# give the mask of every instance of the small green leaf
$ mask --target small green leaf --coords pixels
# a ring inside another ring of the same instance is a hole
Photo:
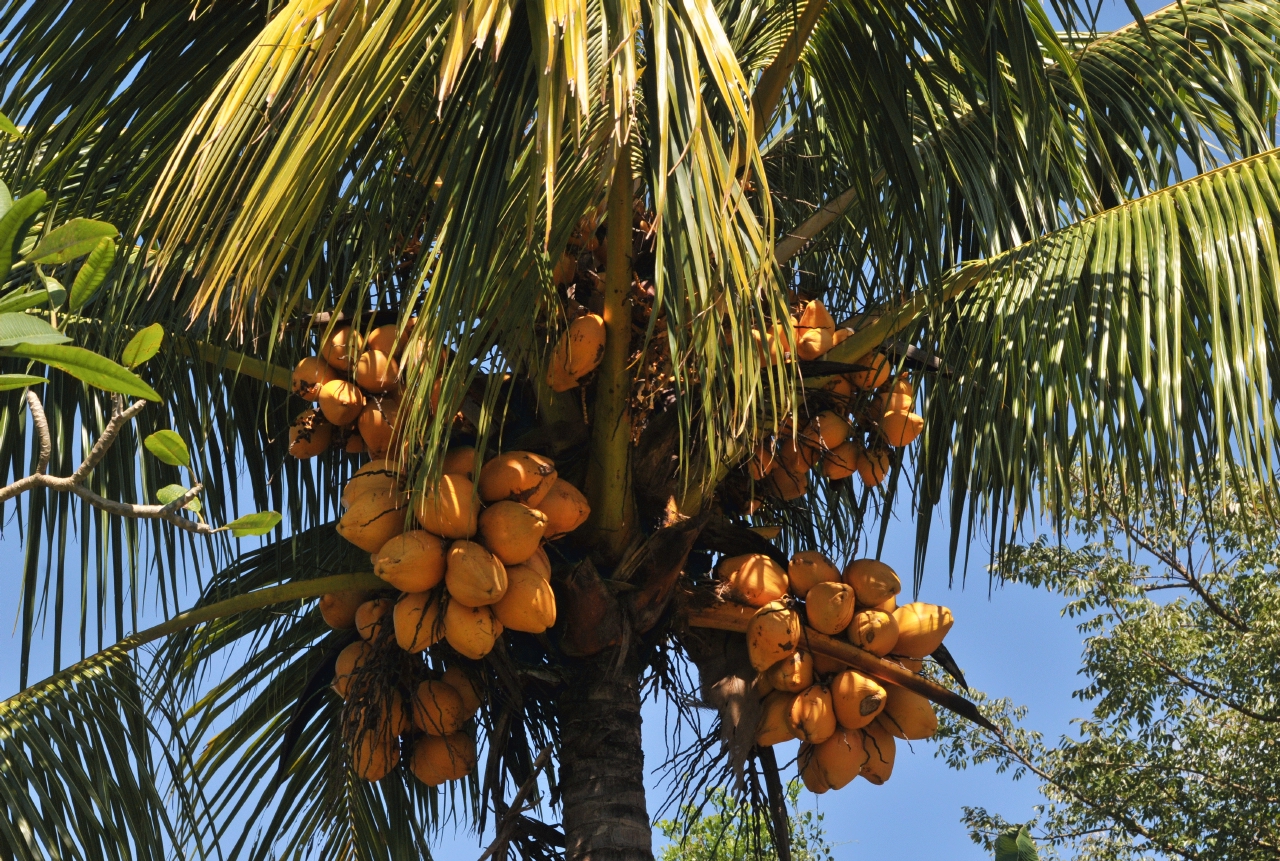
[[[0,300],[0,314],[25,311],[30,308],[45,304],[50,298],[47,290],[16,290],[10,293]]]
[[[6,116],[0,112],[0,130],[14,137],[21,137],[21,132],[13,122]]]
[[[236,538],[243,537],[264,535],[273,530],[282,521],[282,515],[274,510],[241,516],[226,526]]]
[[[144,446],[152,454],[164,463],[174,466],[188,466],[190,461],[189,451],[185,443],[177,433],[171,430],[161,430],[153,433],[144,439]]]
[[[32,222],[47,202],[47,194],[42,190],[37,189],[24,196],[14,203],[12,207],[0,220],[0,282],[8,278],[14,257],[23,240]]]
[[[96,247],[99,240],[104,237],[117,237],[118,231],[114,226],[105,222],[84,218],[74,218],[55,229],[45,236],[27,257],[28,262],[35,263],[62,264],[89,253]]]
[[[0,313],[0,347],[9,347],[21,344],[65,344],[71,339],[64,335],[48,323],[40,318],[21,313]]]
[[[37,376],[22,374],[4,374],[0,376],[0,391],[7,391],[24,388],[35,385],[48,382],[47,378]]]
[[[163,342],[164,334],[163,328],[159,323],[155,323],[137,332],[125,347],[122,356],[122,361],[128,368],[132,369],[147,361],[157,354]]]
[[[110,271],[114,263],[116,252],[116,242],[108,237],[101,237],[74,279],[71,291],[70,311],[77,311],[91,299]]]
[[[163,505],[167,505],[182,497],[188,493],[188,489],[181,485],[173,484],[160,489],[156,495],[159,502]],[[199,512],[203,509],[198,498],[193,498],[182,507],[193,512]]]
[[[36,265],[35,270],[39,278],[44,285],[46,294],[49,302],[55,309],[61,307],[66,298],[67,292],[64,286],[56,279],[45,274],[39,265]]]
[[[159,394],[136,375],[113,361],[83,348],[64,344],[21,343],[14,346],[2,348],[5,354],[36,360],[70,374],[90,385],[108,391],[142,398],[151,401],[161,401]]]
[[[0,181],[0,219],[12,208],[14,202],[11,191],[3,181]]]

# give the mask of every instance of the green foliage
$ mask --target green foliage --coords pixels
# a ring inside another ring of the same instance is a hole
[[[1028,830],[1028,825],[1013,826],[1001,832],[994,842],[995,861],[1038,861],[1038,854],[1035,843]]]
[[[999,561],[1001,576],[1061,595],[1086,638],[1081,672],[1087,682],[1075,695],[1092,709],[1073,734],[1053,745],[1021,725],[1027,713],[1004,700],[993,701],[983,709],[1004,731],[998,739],[943,715],[939,752],[954,768],[990,763],[1017,776],[1038,776],[1047,802],[1036,820],[1041,842],[1081,861],[1130,861],[1150,857],[1272,859],[1280,839],[1280,585],[1280,528],[1256,499],[1214,491],[1201,503],[1195,494],[1171,509],[1132,509],[1120,495],[1107,495],[1090,512],[1074,508],[1071,521],[1080,544],[1040,541],[1008,548]],[[965,814],[975,838],[985,842],[1008,824],[998,816],[976,807]]]
[[[59,264],[66,263],[78,257],[86,255],[97,248],[101,239],[114,239],[120,232],[111,224],[93,219],[81,218],[73,218],[43,236],[32,251],[25,256],[29,263]]]
[[[154,357],[159,351],[163,343],[164,335],[164,328],[158,324],[152,324],[136,333],[130,340],[122,352],[122,361],[126,367],[133,369]]]
[[[658,821],[655,826],[670,843],[662,850],[661,861],[747,861],[751,859],[770,859],[776,857],[772,838],[758,811],[723,787],[708,789],[700,803],[681,806],[679,818]],[[826,840],[823,826],[824,814],[798,808],[802,784],[796,779],[786,785],[787,802],[790,809],[791,855],[793,861],[833,861],[834,855]]]

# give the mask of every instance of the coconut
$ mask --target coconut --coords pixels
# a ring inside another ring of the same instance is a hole
[[[356,384],[344,379],[335,379],[324,384],[321,388],[318,400],[321,411],[330,422],[337,425],[347,425],[357,420],[364,406],[365,400],[364,395]]]
[[[914,413],[903,411],[888,411],[881,417],[879,424],[880,430],[886,441],[892,446],[899,447],[910,445],[922,432],[924,424],[922,417]]]
[[[368,492],[354,499],[337,524],[336,530],[342,537],[369,553],[377,551],[392,538],[404,532],[406,527],[406,516],[407,494],[394,490]]]
[[[797,651],[802,631],[799,614],[780,602],[773,602],[757,610],[748,624],[746,632],[747,645],[751,664],[760,673]]]
[[[821,301],[816,299],[806,303],[797,320],[797,326],[803,328],[818,328],[835,329],[836,324],[834,319]]]
[[[835,332],[834,328],[796,328],[796,334],[797,338],[796,353],[799,359],[807,361],[815,360],[831,350],[835,344],[834,340]]]
[[[438,585],[444,577],[446,564],[447,542],[439,537],[422,530],[411,530],[391,539],[374,554],[374,573],[394,587],[404,592],[424,592]]]
[[[376,351],[388,356],[396,356],[403,348],[412,330],[416,319],[410,319],[403,334],[398,331],[399,327],[395,324],[388,324],[376,327],[369,334],[364,344],[366,351]]]
[[[395,359],[385,353],[375,350],[368,350],[360,355],[355,367],[355,381],[363,389],[370,392],[386,392],[396,387],[399,375],[399,366]]]
[[[358,607],[355,616],[355,625],[358,632],[364,640],[371,641],[377,638],[381,630],[385,617],[392,612],[395,601],[390,598],[377,598],[365,602]]]
[[[859,476],[867,486],[878,486],[889,473],[891,466],[889,454],[886,450],[878,448],[872,448],[863,453],[857,467]]]
[[[853,587],[858,604],[861,608],[874,606],[899,593],[901,589],[901,582],[891,567],[875,559],[864,558],[851,561],[845,568],[842,576],[843,582]]]
[[[788,716],[796,695],[781,691],[776,691],[767,695],[761,703],[761,716],[757,725],[755,735],[755,743],[762,747],[775,745],[797,737],[788,725]]]
[[[386,459],[375,459],[357,470],[347,482],[342,492],[341,503],[344,508],[348,508],[357,497],[373,491],[386,491],[390,489],[400,489],[401,475]]]
[[[751,683],[751,689],[757,699],[762,699],[775,691],[773,686],[768,677],[768,672],[762,674],[758,673]]]
[[[902,376],[895,381],[889,392],[877,397],[877,402],[881,404],[884,412],[909,412],[915,402],[913,385],[908,377]]]
[[[853,781],[859,774],[867,760],[867,754],[864,747],[862,734],[854,730],[838,728],[832,736],[814,748],[814,756],[826,783],[833,789],[839,790]]]
[[[920,659],[932,654],[942,643],[954,622],[950,609],[938,605],[916,602],[899,607],[892,612],[899,629],[899,636],[894,652],[905,657]]]
[[[289,432],[289,454],[300,460],[320,455],[331,446],[333,435],[333,426],[318,410],[308,409],[300,413],[291,424]]]
[[[414,726],[425,733],[435,736],[444,736],[456,732],[467,720],[461,697],[453,687],[442,681],[427,680],[420,683],[417,688],[412,703],[412,718]]]
[[[557,477],[554,462],[544,457],[528,452],[517,451],[499,455],[486,462],[481,470],[478,483],[480,496],[485,503],[492,503],[501,500],[512,500],[536,507],[549,491]]]
[[[859,774],[874,785],[882,785],[891,776],[896,753],[896,744],[892,735],[878,719],[859,731],[868,758]]]
[[[834,450],[849,439],[852,429],[848,421],[836,412],[828,410],[820,413],[813,417],[806,431],[806,435],[826,450]]]
[[[818,550],[798,552],[789,562],[788,575],[792,592],[799,597],[804,598],[813,586],[822,582],[840,582],[840,572],[830,560]]]
[[[405,652],[422,652],[439,641],[443,637],[444,631],[441,616],[441,602],[438,593],[424,591],[403,594],[396,602],[393,613],[393,622],[397,644]]]
[[[847,630],[847,636],[849,641],[871,653],[880,656],[888,655],[894,648],[898,639],[898,627],[893,615],[877,610],[864,610],[856,613]]]
[[[930,738],[936,733],[938,725],[937,716],[930,701],[917,693],[895,685],[890,685],[887,690],[888,697],[879,721],[895,736],[905,740],[918,740]]]
[[[363,439],[357,431],[349,433],[343,445],[344,452],[354,455],[362,454],[367,452],[367,447]]]
[[[335,662],[333,688],[342,698],[346,699],[352,677],[356,672],[373,654],[373,647],[364,640],[359,640],[344,647],[339,653]]]
[[[461,475],[472,481],[475,468],[476,449],[470,446],[460,446],[449,449],[445,455],[442,467],[442,473]]]
[[[780,438],[778,443],[777,456],[781,469],[793,475],[800,475],[806,473],[817,461],[820,451],[816,444],[816,437],[812,443],[803,437],[790,436],[785,438]]]
[[[836,375],[828,378],[822,383],[821,390],[828,392],[838,398],[846,400],[852,396],[853,392],[853,386],[846,375]]]
[[[823,476],[830,481],[836,481],[850,477],[857,471],[863,458],[860,446],[851,440],[847,440],[823,455],[821,468]]]
[[[462,733],[454,733],[443,737],[431,735],[424,735],[414,742],[409,761],[410,770],[418,780],[430,786],[438,786],[448,781],[462,778],[474,769],[477,759],[474,740]]]
[[[374,456],[385,456],[391,446],[400,403],[398,398],[392,397],[371,398],[367,399],[356,421],[359,433]]]
[[[764,489],[769,493],[785,501],[791,501],[802,497],[808,492],[808,472],[794,473],[786,469],[777,469],[764,481]]]
[[[487,606],[495,603],[502,598],[508,588],[508,578],[504,566],[492,553],[482,546],[473,542],[461,540],[453,542],[447,556],[445,580],[446,586],[454,601],[469,607]]]
[[[812,686],[814,679],[812,656],[806,651],[797,651],[779,661],[768,669],[762,677],[767,680],[772,689],[793,693],[798,693]]]
[[[572,321],[568,329],[560,338],[551,356],[546,379],[548,385],[554,392],[564,392],[576,387],[579,379],[597,368],[603,359],[606,334],[604,319],[597,314],[589,313]]]
[[[497,627],[498,623],[488,606],[470,607],[454,600],[449,601],[444,616],[444,632],[446,641],[458,652],[464,656],[473,660],[479,660],[491,651],[499,634]]]
[[[551,564],[544,548],[539,548],[523,565],[533,570],[545,579],[549,581],[551,578]]]
[[[855,612],[855,600],[853,588],[844,583],[823,582],[813,585],[806,596],[805,611],[809,626],[824,634],[835,635],[843,631],[849,626]]]
[[[445,670],[442,676],[442,681],[453,687],[460,697],[464,722],[476,714],[481,703],[481,699],[470,677],[460,667],[454,666]]]
[[[446,538],[469,538],[477,532],[480,501],[476,498],[472,482],[463,475],[444,474],[437,487],[418,496],[413,510],[419,524],[428,531]]]
[[[310,356],[302,359],[297,365],[291,375],[291,389],[293,393],[304,400],[315,402],[319,399],[320,390],[323,385],[338,378],[333,369],[319,357]]]
[[[547,526],[547,516],[542,512],[517,502],[503,500],[486,507],[479,516],[478,523],[480,536],[485,546],[504,564],[518,564],[530,558],[540,545]]]
[[[787,714],[787,724],[796,737],[816,745],[826,741],[835,733],[837,726],[829,689],[820,685],[815,685],[796,696]]]
[[[788,586],[787,573],[779,564],[769,557],[761,554],[747,554],[722,559],[717,566],[717,578],[722,582],[729,597],[753,606],[761,607],[779,599],[787,593]]]
[[[537,505],[538,510],[544,514],[547,520],[544,537],[548,540],[553,540],[574,531],[589,519],[590,507],[587,499],[576,487],[563,479],[557,477],[546,494]]]
[[[876,609],[893,614],[897,608],[896,598],[892,596],[885,600],[867,609]]]
[[[813,652],[812,655],[815,677],[821,676],[825,676],[840,672],[848,668],[848,663],[817,652]]]
[[[777,461],[774,443],[766,440],[759,443],[748,464],[748,471],[753,480],[760,481],[769,476],[777,465]]]
[[[351,753],[351,766],[354,773],[361,778],[373,782],[379,781],[388,775],[400,760],[400,742],[398,736],[378,729],[370,729],[361,732],[357,738]]]
[[[823,794],[831,789],[817,760],[815,746],[808,743],[802,743],[798,755],[798,762],[801,779],[808,790],[815,794]]]
[[[576,278],[577,270],[577,258],[565,252],[553,268],[552,275],[553,283],[559,286],[565,286],[573,283]]]
[[[319,609],[323,619],[331,628],[339,630],[348,629],[355,627],[355,615],[359,606],[369,599],[369,593],[364,590],[343,590],[343,591],[322,595],[319,601]]]
[[[556,622],[556,599],[550,583],[534,570],[522,565],[517,565],[507,570],[507,588],[504,596],[491,607],[495,615],[505,628],[539,635]]]
[[[320,352],[325,361],[334,368],[341,371],[349,371],[360,354],[363,344],[363,340],[360,334],[349,326],[341,326],[331,331],[322,342]]]
[[[870,353],[854,360],[854,364],[862,366],[867,370],[858,371],[850,374],[849,379],[852,385],[863,391],[870,391],[880,387],[890,378],[892,372],[891,363],[885,355],[877,353]]]
[[[877,681],[852,669],[846,669],[835,676],[831,684],[833,706],[838,723],[849,730],[858,729],[871,723],[884,709],[886,701],[886,691]]]

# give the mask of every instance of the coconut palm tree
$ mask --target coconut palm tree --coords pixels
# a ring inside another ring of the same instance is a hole
[[[436,2],[432,0],[42,1],[0,11],[3,110],[22,126],[0,164],[17,193],[49,192],[51,217],[91,216],[121,226],[128,249],[95,299],[57,323],[108,356],[152,323],[167,330],[167,346],[143,371],[165,404],[140,412],[99,463],[104,495],[146,502],[164,485],[201,482],[204,517],[225,524],[247,500],[286,519],[264,547],[109,517],[50,491],[25,496],[21,667],[26,687],[30,643],[46,617],[60,645],[68,601],[78,601],[81,652],[94,652],[3,704],[4,840],[15,857],[161,857],[170,846],[195,856],[397,858],[428,853],[432,832],[452,817],[497,827],[499,855],[651,858],[640,740],[641,688],[685,695],[684,658],[697,664],[707,689],[734,672],[715,656],[724,643],[687,627],[683,591],[707,582],[710,553],[814,547],[875,556],[894,505],[908,505],[918,522],[917,586],[935,508],[945,502],[952,565],[980,534],[998,546],[1033,513],[1055,514],[1076,463],[1088,482],[1119,481],[1132,495],[1163,493],[1207,472],[1275,490],[1279,178],[1274,123],[1280,85],[1280,11],[1259,0],[1184,0],[1116,32],[1097,32],[1089,4],[865,2]],[[429,790],[401,769],[373,784],[352,775],[336,736],[342,704],[324,690],[349,633],[329,631],[313,610],[316,596],[373,584],[368,557],[334,533],[343,483],[359,462],[336,450],[307,463],[288,458],[289,368],[340,326],[404,322],[414,314],[396,429],[415,494],[436,487],[450,443],[543,452],[587,495],[592,515],[555,559],[559,625],[546,638],[516,638],[477,666],[489,755],[474,778]],[[832,375],[876,369],[880,355],[913,374],[926,425],[918,449],[886,448],[872,425],[862,439],[890,464],[887,480],[825,479],[791,500],[753,484],[745,465],[759,441],[834,405]],[[777,764],[724,709],[718,736],[703,732],[673,765],[691,793],[726,770],[778,800]],[[58,468],[109,422],[101,398],[56,375],[41,389]],[[562,394],[544,384],[558,336],[584,308],[602,316],[606,341],[598,370]],[[816,297],[841,321],[842,341],[817,359],[801,360],[793,311]],[[14,394],[0,428],[6,475],[27,474],[34,433]],[[140,438],[167,427],[192,443],[191,473],[138,455]],[[546,822],[521,805],[540,778],[553,787]],[[144,601],[155,601],[167,621],[137,632]],[[746,524],[782,526],[776,546],[764,542]]]

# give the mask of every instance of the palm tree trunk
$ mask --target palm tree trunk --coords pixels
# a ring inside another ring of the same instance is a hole
[[[652,861],[652,837],[645,796],[640,706],[639,668],[626,661],[618,668],[616,652],[609,650],[582,662],[560,700],[562,748],[560,754],[563,824],[566,837],[566,861]]]

